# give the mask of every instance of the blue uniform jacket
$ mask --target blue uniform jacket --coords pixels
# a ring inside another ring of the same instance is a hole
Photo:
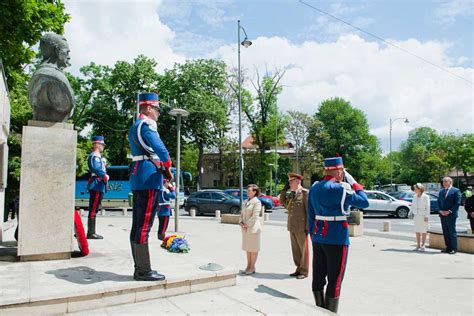
[[[93,190],[104,193],[106,189],[106,167],[104,162],[102,158],[99,154],[92,152],[87,159],[89,170],[90,177],[88,181],[87,190]]]
[[[340,221],[334,221],[316,220],[315,215],[326,216],[343,216],[349,213],[349,208],[351,205],[359,208],[365,208],[369,205],[367,196],[363,190],[358,188],[350,194],[346,190],[345,198],[343,202],[342,201],[345,190],[341,183],[336,182],[334,178],[325,177],[322,181],[314,184],[311,188],[308,195],[308,225],[311,236],[313,242],[324,244],[345,245],[350,245],[349,238],[348,224],[346,220]]]
[[[140,137],[141,139],[147,147],[145,148],[154,154],[154,157],[158,160],[165,166],[171,167],[171,162],[169,153],[159,136],[157,129],[156,122],[145,117],[141,116],[135,123],[129,131],[129,141],[131,148],[132,156],[142,156],[147,154],[146,151],[140,149],[133,140],[138,141]],[[158,171],[152,161],[146,159],[132,162],[131,177],[131,190],[163,189],[163,178],[162,173]]]
[[[169,189],[165,189],[161,191],[161,193],[159,197],[159,209],[158,216],[171,216],[171,207],[170,200],[172,199],[176,199],[176,193],[174,189],[175,188],[170,187]]]
[[[437,200],[438,204],[440,210],[449,210],[456,218],[458,215],[458,210],[461,203],[461,192],[458,188],[452,187],[451,187],[446,197],[446,193],[447,189],[444,189],[440,190],[439,195]]]

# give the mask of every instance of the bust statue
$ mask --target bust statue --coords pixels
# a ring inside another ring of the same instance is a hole
[[[28,90],[28,95],[30,104],[33,110],[33,120],[55,122],[66,122],[70,116],[74,106],[74,95],[69,82],[62,70],[69,65],[69,47],[65,37],[54,33],[45,33],[40,41],[40,51],[43,58],[41,63],[34,73],[29,83]]]

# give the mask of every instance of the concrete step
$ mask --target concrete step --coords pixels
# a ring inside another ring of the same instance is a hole
[[[0,299],[0,315],[23,315],[27,314],[38,315],[46,315],[70,313],[110,307],[116,305],[137,303],[149,300],[172,297],[177,295],[188,294],[206,290],[215,289],[223,287],[234,286],[236,283],[236,270],[225,269],[217,272],[204,271],[200,271],[192,275],[174,278],[161,282],[139,282],[133,281],[131,277],[127,280],[122,280],[107,287],[100,286],[84,288],[84,286],[54,294],[42,293],[36,293],[29,298],[9,299]],[[84,275],[90,275],[91,271],[83,268]],[[57,272],[60,274],[66,272]]]

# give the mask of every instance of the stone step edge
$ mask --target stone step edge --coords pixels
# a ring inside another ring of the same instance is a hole
[[[203,291],[213,289],[232,286],[236,286],[236,273],[185,280],[173,282],[148,285],[146,283],[142,286],[128,289],[114,290],[115,289],[106,290],[102,293],[78,295],[69,297],[40,300],[14,304],[0,305],[0,314],[36,313],[41,314],[60,314],[84,311],[92,309],[103,308],[117,305],[135,303],[156,299]]]

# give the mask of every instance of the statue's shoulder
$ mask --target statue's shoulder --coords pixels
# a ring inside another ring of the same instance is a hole
[[[55,67],[47,65],[43,65],[38,67],[38,68],[34,73],[31,79],[31,81],[57,81],[62,82],[68,85],[69,85],[69,82],[67,78],[63,72]]]

